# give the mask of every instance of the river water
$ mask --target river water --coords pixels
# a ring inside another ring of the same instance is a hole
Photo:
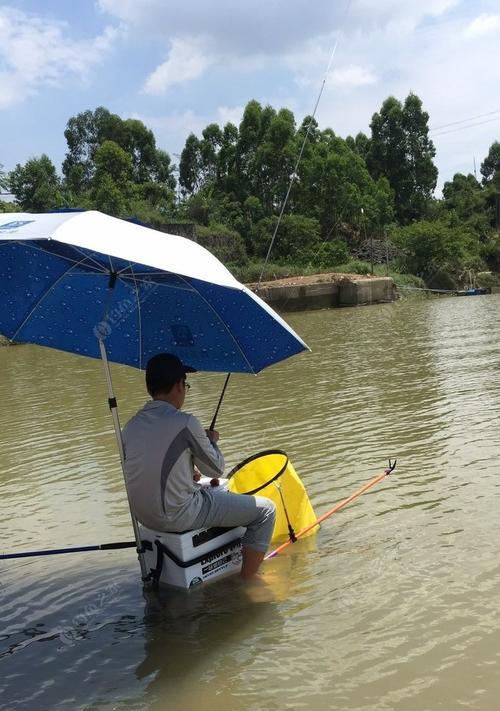
[[[500,296],[412,300],[370,307],[293,314],[286,317],[313,350],[254,376],[232,376],[218,422],[228,467],[263,448],[285,448],[306,485],[318,515],[383,470],[389,457],[398,459],[398,471],[325,523],[317,536],[296,544],[264,566],[264,582],[243,586],[233,578],[189,592],[169,592],[159,597],[143,594],[135,555],[131,550],[0,561],[0,707],[4,710],[68,710],[281,709],[364,711],[463,709],[496,710],[500,696],[500,512]],[[37,549],[132,539],[100,362],[30,346],[0,348],[0,514],[2,551]],[[223,381],[223,375],[193,374],[187,407],[209,424]],[[112,367],[123,422],[136,411],[144,400],[142,374],[126,367]]]

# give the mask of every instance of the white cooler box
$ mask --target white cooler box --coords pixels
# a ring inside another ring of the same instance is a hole
[[[241,539],[246,529],[242,527],[230,528],[206,528],[177,533],[153,531],[139,524],[140,537],[145,549],[145,560],[148,571],[158,571],[156,576],[158,584],[186,588],[190,588],[222,576],[238,573],[241,569],[242,556],[241,549]]]

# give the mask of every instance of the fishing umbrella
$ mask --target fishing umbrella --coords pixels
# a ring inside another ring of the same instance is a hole
[[[124,461],[120,427],[108,360],[142,369],[151,356],[162,351],[174,352],[184,362],[201,371],[241,372],[256,373],[269,366],[309,348],[269,306],[242,284],[208,251],[193,241],[105,215],[96,211],[40,214],[8,213],[0,215],[0,333],[12,341],[42,345],[103,360],[108,387],[108,393],[122,466]],[[140,551],[137,522],[132,514],[135,537]],[[143,577],[146,571],[140,554]]]

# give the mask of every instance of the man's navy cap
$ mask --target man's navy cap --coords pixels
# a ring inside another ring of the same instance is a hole
[[[173,383],[184,377],[188,373],[195,373],[196,369],[183,363],[175,354],[167,353],[160,353],[149,359],[146,368],[146,381],[148,385],[150,380],[155,379],[159,376]]]

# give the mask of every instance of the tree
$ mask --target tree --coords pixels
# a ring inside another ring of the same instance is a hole
[[[487,202],[491,207],[494,214],[493,225],[500,230],[500,142],[494,142],[491,146],[488,154],[481,166],[481,172],[483,176],[483,183],[487,188]]]
[[[490,148],[487,156],[481,165],[481,173],[483,176],[483,184],[486,185],[492,181],[497,173],[500,173],[500,142],[496,141],[490,146]]]
[[[240,266],[247,264],[248,258],[244,241],[238,232],[224,225],[213,223],[208,226],[197,227],[197,235],[199,244],[205,247],[220,260],[226,264],[230,263]]]
[[[215,123],[211,123],[203,130],[200,145],[201,171],[202,170],[204,183],[210,182],[214,182],[218,179],[219,171],[218,158],[219,152],[223,142],[223,134],[219,126]]]
[[[96,209],[115,216],[124,216],[128,211],[128,201],[132,192],[131,187],[132,183],[133,163],[129,154],[112,140],[106,140],[97,149],[94,156],[95,168],[95,173],[91,183],[90,193]]]
[[[355,138],[348,136],[345,138],[347,144],[351,150],[361,156],[366,161],[368,154],[370,150],[370,138],[362,132],[358,132]]]
[[[472,174],[466,176],[460,173],[454,174],[453,181],[444,182],[443,191],[443,204],[456,223],[462,225],[466,223],[479,237],[484,238],[488,231],[492,219],[491,210],[487,203],[487,193]]]
[[[371,123],[371,139],[367,157],[367,165],[373,177],[386,176],[395,195],[395,209],[398,220],[404,224],[424,216],[437,181],[437,170],[433,162],[435,148],[428,135],[428,114],[422,110],[422,101],[415,95],[410,93],[403,105],[394,97],[390,97],[384,101],[380,112],[373,115]]]
[[[124,120],[104,107],[99,107],[94,111],[87,110],[69,119],[65,133],[68,149],[63,165],[63,172],[68,188],[77,195],[89,189],[94,178],[97,167],[96,162],[96,154],[102,144],[107,141],[111,141],[119,147],[129,156],[131,163],[130,179],[136,184],[155,182],[162,184],[167,191],[175,191],[175,182],[170,157],[166,152],[157,149],[154,134],[138,119],[128,119]]]
[[[321,243],[320,236],[320,226],[318,220],[300,215],[285,215],[280,224],[273,250],[273,257],[290,262],[301,263],[310,259],[310,254],[316,250]],[[256,254],[260,257],[265,257],[269,244],[276,227],[278,216],[265,218],[257,223],[253,233]]]
[[[9,182],[10,188],[17,202],[24,211],[43,212],[58,207],[61,201],[60,182],[53,164],[47,155],[43,154],[39,157],[28,160],[25,165],[17,164],[14,170],[9,174]]]
[[[0,189],[3,190],[7,190],[9,186],[8,185],[8,177],[6,173],[5,173],[3,169],[4,165],[0,163]]]
[[[426,280],[429,285],[444,288],[453,287],[457,282],[462,272],[469,268],[477,268],[481,266],[479,243],[466,227],[452,226],[441,220],[432,221],[417,221],[409,225],[393,230],[392,239],[405,250],[405,255],[402,259],[403,267],[410,273],[420,276]],[[444,281],[447,274],[448,280]]]
[[[321,138],[309,155],[299,166],[299,183],[293,195],[293,205],[296,211],[318,220],[321,225],[323,236],[330,239],[343,232],[346,225],[351,226],[351,232],[361,226],[361,217],[363,213],[363,230],[381,231],[383,225],[393,220],[392,192],[386,179],[381,178],[376,182],[372,179],[361,156],[351,150],[343,139],[335,136],[332,131],[327,130],[322,133]]]
[[[184,194],[191,195],[199,190],[202,185],[202,170],[201,147],[199,140],[192,132],[188,137],[181,155],[179,167],[179,182]]]
[[[218,186],[221,191],[236,193],[238,188],[239,178],[237,174],[235,166],[236,162],[237,147],[239,138],[238,128],[233,124],[229,122],[223,128],[222,140],[218,156]]]
[[[297,144],[295,124],[295,120],[292,112],[286,109],[282,109],[277,113],[267,107],[262,113],[261,132],[259,144],[255,152],[251,163],[253,171],[252,180],[252,195],[257,196],[264,209],[266,214],[270,215],[280,210],[286,193],[296,160],[297,152]]]

